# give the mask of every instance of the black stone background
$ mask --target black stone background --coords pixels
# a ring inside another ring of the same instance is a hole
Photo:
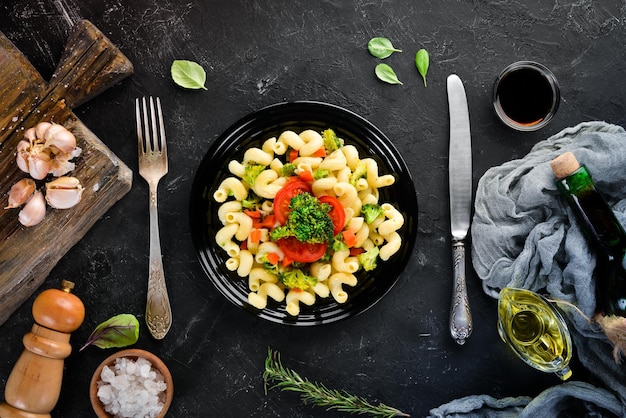
[[[483,294],[480,282],[468,263],[468,289],[474,317],[474,332],[465,346],[457,346],[447,332],[452,279],[447,185],[448,115],[445,80],[453,72],[464,81],[469,102],[474,154],[474,186],[488,168],[524,156],[535,143],[581,121],[600,120],[625,125],[625,2],[619,1],[564,0],[491,1],[437,0],[424,1],[182,0],[4,0],[0,5],[0,30],[19,47],[46,80],[50,78],[70,29],[64,17],[90,19],[135,63],[135,74],[76,110],[77,116],[135,172],[133,187],[55,267],[41,289],[57,286],[62,278],[74,280],[87,311],[86,321],[71,339],[76,351],[98,323],[120,312],[136,314],[142,323],[137,347],[153,351],[168,364],[175,380],[175,397],[168,416],[271,417],[338,417],[344,414],[302,404],[297,395],[273,390],[265,395],[261,376],[268,346],[281,352],[284,364],[312,380],[399,408],[417,418],[442,403],[471,394],[488,394],[495,397],[535,395],[560,381],[525,365],[500,341],[496,328],[496,301]],[[187,220],[189,194],[196,167],[216,137],[239,118],[260,108],[287,100],[317,100],[342,106],[370,120],[392,140],[410,167],[419,201],[418,235],[410,262],[394,288],[380,303],[361,315],[339,323],[306,329],[268,323],[230,304],[213,288],[197,262]],[[133,99],[146,95],[160,96],[164,104],[170,155],[170,172],[160,185],[159,200],[163,259],[173,305],[174,325],[164,341],[152,340],[143,321],[148,250],[147,184],[138,176]],[[555,72],[562,90],[560,109],[550,125],[535,133],[517,133],[500,124],[491,108],[492,83],[501,69],[515,60],[541,61]],[[92,347],[67,359],[62,393],[53,417],[91,416],[87,387],[96,365],[113,351]],[[22,349],[21,337],[30,329],[32,297],[0,327],[0,384],[2,388]],[[405,84],[398,86],[384,84],[373,76],[377,60],[365,49],[369,38],[383,35],[404,51],[387,59]],[[174,85],[168,72],[173,59],[194,59],[206,69],[208,91],[185,91]],[[425,47],[432,57],[426,89],[414,66],[414,54]],[[573,361],[575,379],[586,379],[586,373]]]

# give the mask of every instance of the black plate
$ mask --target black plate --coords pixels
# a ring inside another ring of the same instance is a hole
[[[303,326],[324,324],[340,320],[359,314],[375,304],[393,287],[411,255],[417,232],[417,199],[413,183],[407,167],[396,148],[382,132],[369,122],[356,114],[334,105],[309,101],[281,103],[264,108],[241,119],[224,132],[212,145],[198,168],[192,188],[190,206],[190,220],[192,236],[197,249],[201,265],[213,284],[231,302],[264,319],[280,323]],[[215,234],[222,226],[217,216],[218,203],[213,200],[213,194],[222,180],[230,175],[227,168],[229,161],[234,159],[242,161],[244,151],[253,146],[260,147],[263,141],[286,130],[300,132],[305,129],[323,130],[331,127],[348,144],[354,145],[358,149],[360,158],[371,157],[378,162],[381,174],[393,173],[397,179],[393,186],[380,188],[380,202],[390,202],[404,215],[405,223],[399,232],[403,241],[401,249],[386,262],[379,261],[378,268],[371,272],[357,271],[358,284],[354,288],[344,286],[350,297],[345,304],[337,304],[332,297],[322,299],[318,297],[316,303],[310,307],[301,304],[301,313],[296,318],[286,313],[284,302],[278,303],[270,299],[266,309],[258,310],[247,302],[248,289],[246,280],[225,268],[226,254],[215,242]]]

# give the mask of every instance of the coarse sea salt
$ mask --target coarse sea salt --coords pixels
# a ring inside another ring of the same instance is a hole
[[[123,357],[117,359],[112,367],[104,366],[98,382],[98,388],[97,395],[107,412],[111,414],[116,418],[152,418],[157,417],[164,405],[165,391],[167,386],[160,372],[154,368],[147,359],[140,357],[135,360]]]

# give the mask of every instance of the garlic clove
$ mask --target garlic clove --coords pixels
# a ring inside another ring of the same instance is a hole
[[[57,154],[58,152],[70,154],[76,147],[76,139],[74,135],[62,125],[58,124],[53,124],[44,132],[45,147],[58,151],[53,153]]]
[[[82,197],[82,193],[83,189],[82,188],[78,189],[51,189],[47,190],[46,195],[46,200],[50,206],[56,209],[68,209],[78,204]]]
[[[45,188],[54,189],[70,189],[81,188],[80,182],[77,177],[67,176],[63,176],[65,177],[60,177],[54,180],[47,183]]]
[[[20,140],[22,141],[19,141],[16,148],[18,152],[29,152],[31,146],[29,142],[25,140]]]
[[[53,176],[57,177],[61,177],[75,169],[75,163],[71,162],[66,159],[60,159],[56,158],[52,161],[50,172]]]
[[[17,146],[17,150],[16,161],[19,169],[25,173],[29,173],[29,165],[28,160],[30,145],[27,141],[21,140]]]
[[[33,226],[37,224],[42,221],[45,216],[46,210],[46,204],[42,193],[38,190],[36,190],[31,197],[27,202],[23,209],[19,212],[18,217],[19,222],[23,225],[27,227]]]
[[[60,153],[54,156],[54,157],[51,161],[50,173],[55,177],[59,177],[63,176],[71,171],[75,170],[75,163],[70,161],[72,159],[82,151],[78,146],[72,153]]]
[[[33,143],[36,139],[37,138],[36,133],[36,129],[33,127],[28,129],[24,132],[24,136],[25,140],[29,142],[29,143]]]
[[[32,177],[37,180],[41,180],[45,178],[48,174],[50,170],[51,166],[50,156],[46,153],[42,151],[37,152],[30,152],[28,159],[28,166],[29,172]]]
[[[24,178],[19,181],[12,186],[9,192],[8,202],[8,206],[5,207],[5,209],[16,208],[26,203],[33,194],[36,187],[35,183],[32,179]]]
[[[45,134],[46,132],[53,124],[49,122],[40,122],[35,126],[36,134],[36,138],[43,143],[44,141],[45,143]]]
[[[82,197],[82,193],[84,189],[77,178],[68,176],[60,177],[46,184],[46,200],[51,207],[58,209],[67,209],[73,207],[81,201]]]

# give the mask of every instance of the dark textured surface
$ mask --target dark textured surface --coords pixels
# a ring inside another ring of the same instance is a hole
[[[88,313],[84,324],[71,338],[77,349],[97,323],[120,312],[133,313],[143,320],[138,346],[156,353],[169,365],[175,381],[175,395],[169,416],[274,417],[338,417],[343,415],[302,404],[296,395],[272,390],[265,396],[261,376],[268,345],[282,353],[283,363],[315,381],[394,406],[414,416],[425,416],[430,408],[462,396],[484,393],[497,397],[535,394],[559,381],[525,366],[499,339],[496,328],[496,302],[483,294],[477,276],[468,270],[468,288],[476,329],[464,347],[457,346],[448,335],[447,325],[452,278],[447,195],[448,116],[445,81],[448,74],[457,73],[465,83],[469,103],[474,150],[474,185],[489,167],[524,156],[535,143],[568,126],[592,119],[626,125],[624,67],[626,5],[621,1],[419,1],[369,2],[359,1],[242,1],[8,0],[0,4],[0,28],[47,79],[51,76],[68,34],[68,19],[88,18],[118,45],[135,65],[135,75],[75,110],[78,117],[136,172],[137,168],[133,99],[145,95],[159,95],[165,107],[171,170],[160,186],[160,215],[163,259],[173,305],[174,325],[164,341],[152,341],[143,322],[148,252],[147,184],[137,175],[133,187],[56,266],[42,288],[57,286],[62,278],[74,280]],[[409,265],[391,292],[378,304],[360,316],[331,325],[302,329],[269,323],[231,305],[211,286],[197,262],[187,221],[189,195],[195,170],[212,142],[227,126],[256,109],[285,100],[318,100],[346,107],[371,121],[391,139],[403,155],[414,178],[419,207],[417,240]],[[502,126],[491,109],[491,84],[501,69],[511,62],[523,59],[537,60],[551,68],[561,84],[561,107],[552,123],[537,133],[517,133]],[[64,386],[54,417],[89,416],[88,384],[94,368],[111,352],[93,348],[73,353],[66,363]],[[2,387],[22,349],[21,337],[30,329],[32,297],[0,328],[0,383]],[[405,85],[393,86],[378,82],[372,70],[379,61],[367,53],[366,42],[373,36],[388,36],[403,52],[387,59]],[[207,91],[189,92],[176,87],[170,80],[169,68],[173,59],[191,59],[201,63],[208,73]],[[414,53],[423,46],[432,54],[427,89],[414,68]],[[584,379],[586,373],[574,364],[575,378]]]

